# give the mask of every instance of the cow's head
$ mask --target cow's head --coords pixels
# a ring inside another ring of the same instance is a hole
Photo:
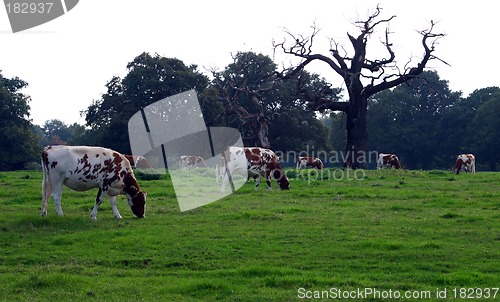
[[[393,166],[397,169],[401,169],[402,168],[400,163],[398,157],[394,155],[395,156],[391,158],[391,162],[392,166]]]
[[[145,214],[145,210],[146,198],[147,193],[142,191],[138,191],[135,196],[130,196],[130,198],[129,202],[132,212],[139,218],[144,218]]]
[[[318,158],[317,157],[314,161],[315,165],[316,168],[320,170],[324,169],[324,166],[322,161]]]
[[[285,174],[281,169],[276,169],[272,171],[273,175],[273,178],[276,179],[278,184],[282,190],[289,190],[290,188],[290,184],[289,180]]]
[[[123,180],[124,182],[124,191],[132,211],[138,218],[144,218],[145,214],[145,210],[146,198],[147,193],[140,190],[136,180],[132,173],[125,173]]]

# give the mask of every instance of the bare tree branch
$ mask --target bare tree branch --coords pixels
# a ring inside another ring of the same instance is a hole
[[[439,34],[433,33],[435,23],[431,20],[431,25],[429,29],[420,31],[419,32],[422,36],[421,43],[424,49],[424,54],[421,60],[416,67],[405,68],[405,72],[394,79],[389,81],[386,80],[376,85],[371,86],[369,94],[372,95],[379,92],[396,86],[406,82],[411,79],[415,78],[423,72],[425,67],[430,60],[436,59],[448,65],[447,63],[439,58],[433,54],[438,39],[445,36],[444,34]]]
[[[326,63],[343,79],[349,98],[349,102],[342,102],[326,97],[322,91],[306,94],[299,89],[300,93],[304,94],[310,108],[320,111],[325,110],[339,110],[347,113],[346,126],[347,134],[346,152],[354,156],[346,160],[346,165],[351,167],[362,167],[355,157],[358,152],[363,152],[367,145],[367,126],[366,117],[368,98],[377,93],[397,86],[419,76],[431,60],[436,60],[448,64],[434,54],[438,40],[445,35],[433,32],[435,24],[432,20],[430,27],[419,32],[422,37],[421,43],[424,52],[422,57],[415,66],[410,59],[401,71],[396,63],[396,56],[390,39],[390,33],[388,25],[396,16],[381,18],[382,7],[377,6],[374,12],[364,20],[354,22],[360,33],[356,36],[346,33],[354,51],[351,55],[341,46],[330,38],[329,56],[313,52],[313,42],[319,31],[314,25],[311,35],[307,37],[293,35],[287,29],[284,33],[293,40],[279,43],[273,43],[274,50],[280,49],[284,53],[300,59],[300,63],[275,74],[277,78],[288,79],[299,75],[310,62],[319,61]],[[367,58],[367,42],[377,28],[386,25],[384,38],[382,42],[389,57],[371,60]]]
[[[233,57],[234,64],[238,66],[235,75],[212,72],[214,79],[213,81],[219,92],[219,98],[224,104],[224,111],[219,115],[236,116],[239,121],[239,128],[246,133],[251,133],[251,135],[245,135],[245,139],[254,140],[252,144],[263,147],[269,148],[268,129],[268,123],[270,119],[266,114],[264,107],[261,100],[261,93],[274,89],[277,80],[274,73],[251,74],[255,64],[252,57],[248,58],[242,53]],[[251,113],[240,103],[241,98],[249,100],[254,108],[248,109],[255,112]]]

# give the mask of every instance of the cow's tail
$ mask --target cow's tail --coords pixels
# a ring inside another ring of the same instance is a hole
[[[48,201],[52,193],[52,185],[47,164],[48,163],[44,161],[44,157],[42,155],[42,160],[41,164],[43,173],[42,188],[42,199],[41,212],[41,216],[46,216],[47,212]]]

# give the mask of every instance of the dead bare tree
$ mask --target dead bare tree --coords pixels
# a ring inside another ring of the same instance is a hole
[[[212,74],[214,78],[214,82],[219,92],[219,98],[224,104],[224,111],[219,115],[232,116],[239,120],[239,127],[245,134],[243,140],[249,145],[267,148],[270,148],[269,133],[269,127],[270,117],[267,116],[261,99],[262,94],[273,89],[276,78],[271,74],[262,74],[257,82],[261,83],[263,87],[259,84],[249,83],[251,77],[250,72],[253,62],[251,62],[252,58],[243,54],[233,60],[235,65],[239,66],[241,78],[236,81],[234,79],[224,78],[224,75],[212,69]],[[252,112],[250,112],[239,102],[242,98],[247,100],[251,107]]]
[[[423,56],[415,66],[411,67],[411,59],[402,70],[396,65],[393,45],[389,40],[390,32],[387,26],[385,32],[385,39],[381,41],[388,53],[388,57],[378,60],[367,59],[367,44],[376,27],[390,22],[395,16],[384,19],[380,16],[382,8],[378,5],[374,12],[363,21],[355,22],[356,27],[361,31],[357,37],[347,34],[354,51],[353,55],[348,55],[346,49],[332,39],[330,41],[330,56],[314,53],[312,47],[319,30],[316,26],[312,26],[313,33],[307,37],[294,35],[286,30],[286,33],[293,42],[284,41],[280,43],[273,42],[275,51],[279,49],[284,53],[300,58],[301,62],[296,66],[289,68],[278,74],[278,77],[286,79],[298,75],[310,62],[319,61],[326,63],[342,78],[348,93],[348,101],[340,101],[317,94],[313,97],[307,96],[310,107],[314,110],[328,110],[345,112],[347,116],[346,125],[347,132],[346,153],[344,166],[352,168],[363,168],[366,164],[366,149],[368,140],[366,119],[368,98],[373,95],[384,90],[397,86],[419,76],[424,70],[429,61],[437,59],[442,62],[446,63],[433,54],[438,39],[445,35],[433,33],[435,23],[431,21],[430,28],[418,32],[422,37],[421,43],[424,51]]]

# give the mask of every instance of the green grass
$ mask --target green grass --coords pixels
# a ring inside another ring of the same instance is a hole
[[[291,169],[291,191],[279,191],[273,181],[274,192],[266,190],[264,181],[258,192],[253,192],[253,183],[248,183],[234,194],[204,207],[180,213],[171,183],[165,179],[139,181],[142,189],[148,192],[146,219],[135,219],[123,197],[118,198],[118,207],[124,219],[116,220],[107,201],[103,202],[96,222],[89,219],[96,191],[76,192],[65,188],[62,203],[65,216],[59,218],[50,199],[47,218],[40,217],[41,191],[41,171],[0,172],[0,300],[5,301],[137,301],[288,301],[299,300],[298,288],[314,291],[328,291],[332,288],[351,291],[360,288],[399,291],[413,290],[430,291],[434,301],[436,289],[448,288],[448,299],[453,288],[500,287],[500,173],[453,174],[443,171],[367,171],[349,179],[346,170],[342,180],[339,171],[329,170],[318,176],[308,172],[297,173]]]

